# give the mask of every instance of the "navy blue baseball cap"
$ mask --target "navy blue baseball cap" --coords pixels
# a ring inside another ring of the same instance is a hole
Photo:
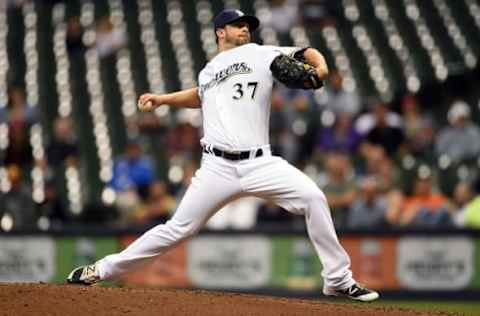
[[[259,19],[254,16],[244,14],[242,11],[238,10],[230,9],[226,9],[221,12],[215,17],[213,21],[215,29],[225,27],[225,25],[233,23],[237,21],[244,21],[248,23],[250,32],[254,31],[258,28],[260,23]]]

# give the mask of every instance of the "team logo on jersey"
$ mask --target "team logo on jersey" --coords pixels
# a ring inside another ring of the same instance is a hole
[[[248,66],[246,62],[236,63],[232,64],[225,68],[215,73],[213,78],[208,82],[206,84],[200,85],[200,89],[201,93],[203,93],[210,88],[227,79],[235,75],[251,73],[252,72],[252,68]]]
[[[221,70],[214,75],[214,80],[218,83],[225,80],[233,75],[251,73],[252,69],[244,62],[240,62],[242,63],[235,63],[231,65],[230,65],[226,68]]]

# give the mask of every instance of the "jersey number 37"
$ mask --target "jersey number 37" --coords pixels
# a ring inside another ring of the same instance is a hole
[[[244,91],[244,85],[241,83],[237,83],[233,85],[233,89],[234,89],[232,98],[236,100],[238,100],[244,97],[245,92]],[[247,89],[247,92],[250,92],[249,96],[253,99],[254,99],[258,83],[259,82],[249,82],[245,85],[245,89]]]

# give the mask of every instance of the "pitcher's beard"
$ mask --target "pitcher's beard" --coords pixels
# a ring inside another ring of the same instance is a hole
[[[250,37],[245,37],[237,39],[237,46],[243,45],[249,43],[250,43]]]
[[[246,35],[248,36],[240,37],[231,37],[227,36],[226,38],[226,42],[232,44],[232,46],[240,46],[245,44],[250,43],[250,35]]]

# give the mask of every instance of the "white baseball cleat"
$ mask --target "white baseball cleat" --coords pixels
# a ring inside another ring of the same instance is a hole
[[[362,287],[357,284],[355,284],[345,289],[333,289],[324,287],[323,292],[325,295],[330,296],[344,297],[349,298],[353,300],[364,302],[371,302],[379,298],[379,293],[370,289]]]
[[[88,285],[92,285],[100,281],[99,269],[97,263],[89,265],[81,266],[76,268],[69,274],[67,278],[67,282],[73,284]]]

